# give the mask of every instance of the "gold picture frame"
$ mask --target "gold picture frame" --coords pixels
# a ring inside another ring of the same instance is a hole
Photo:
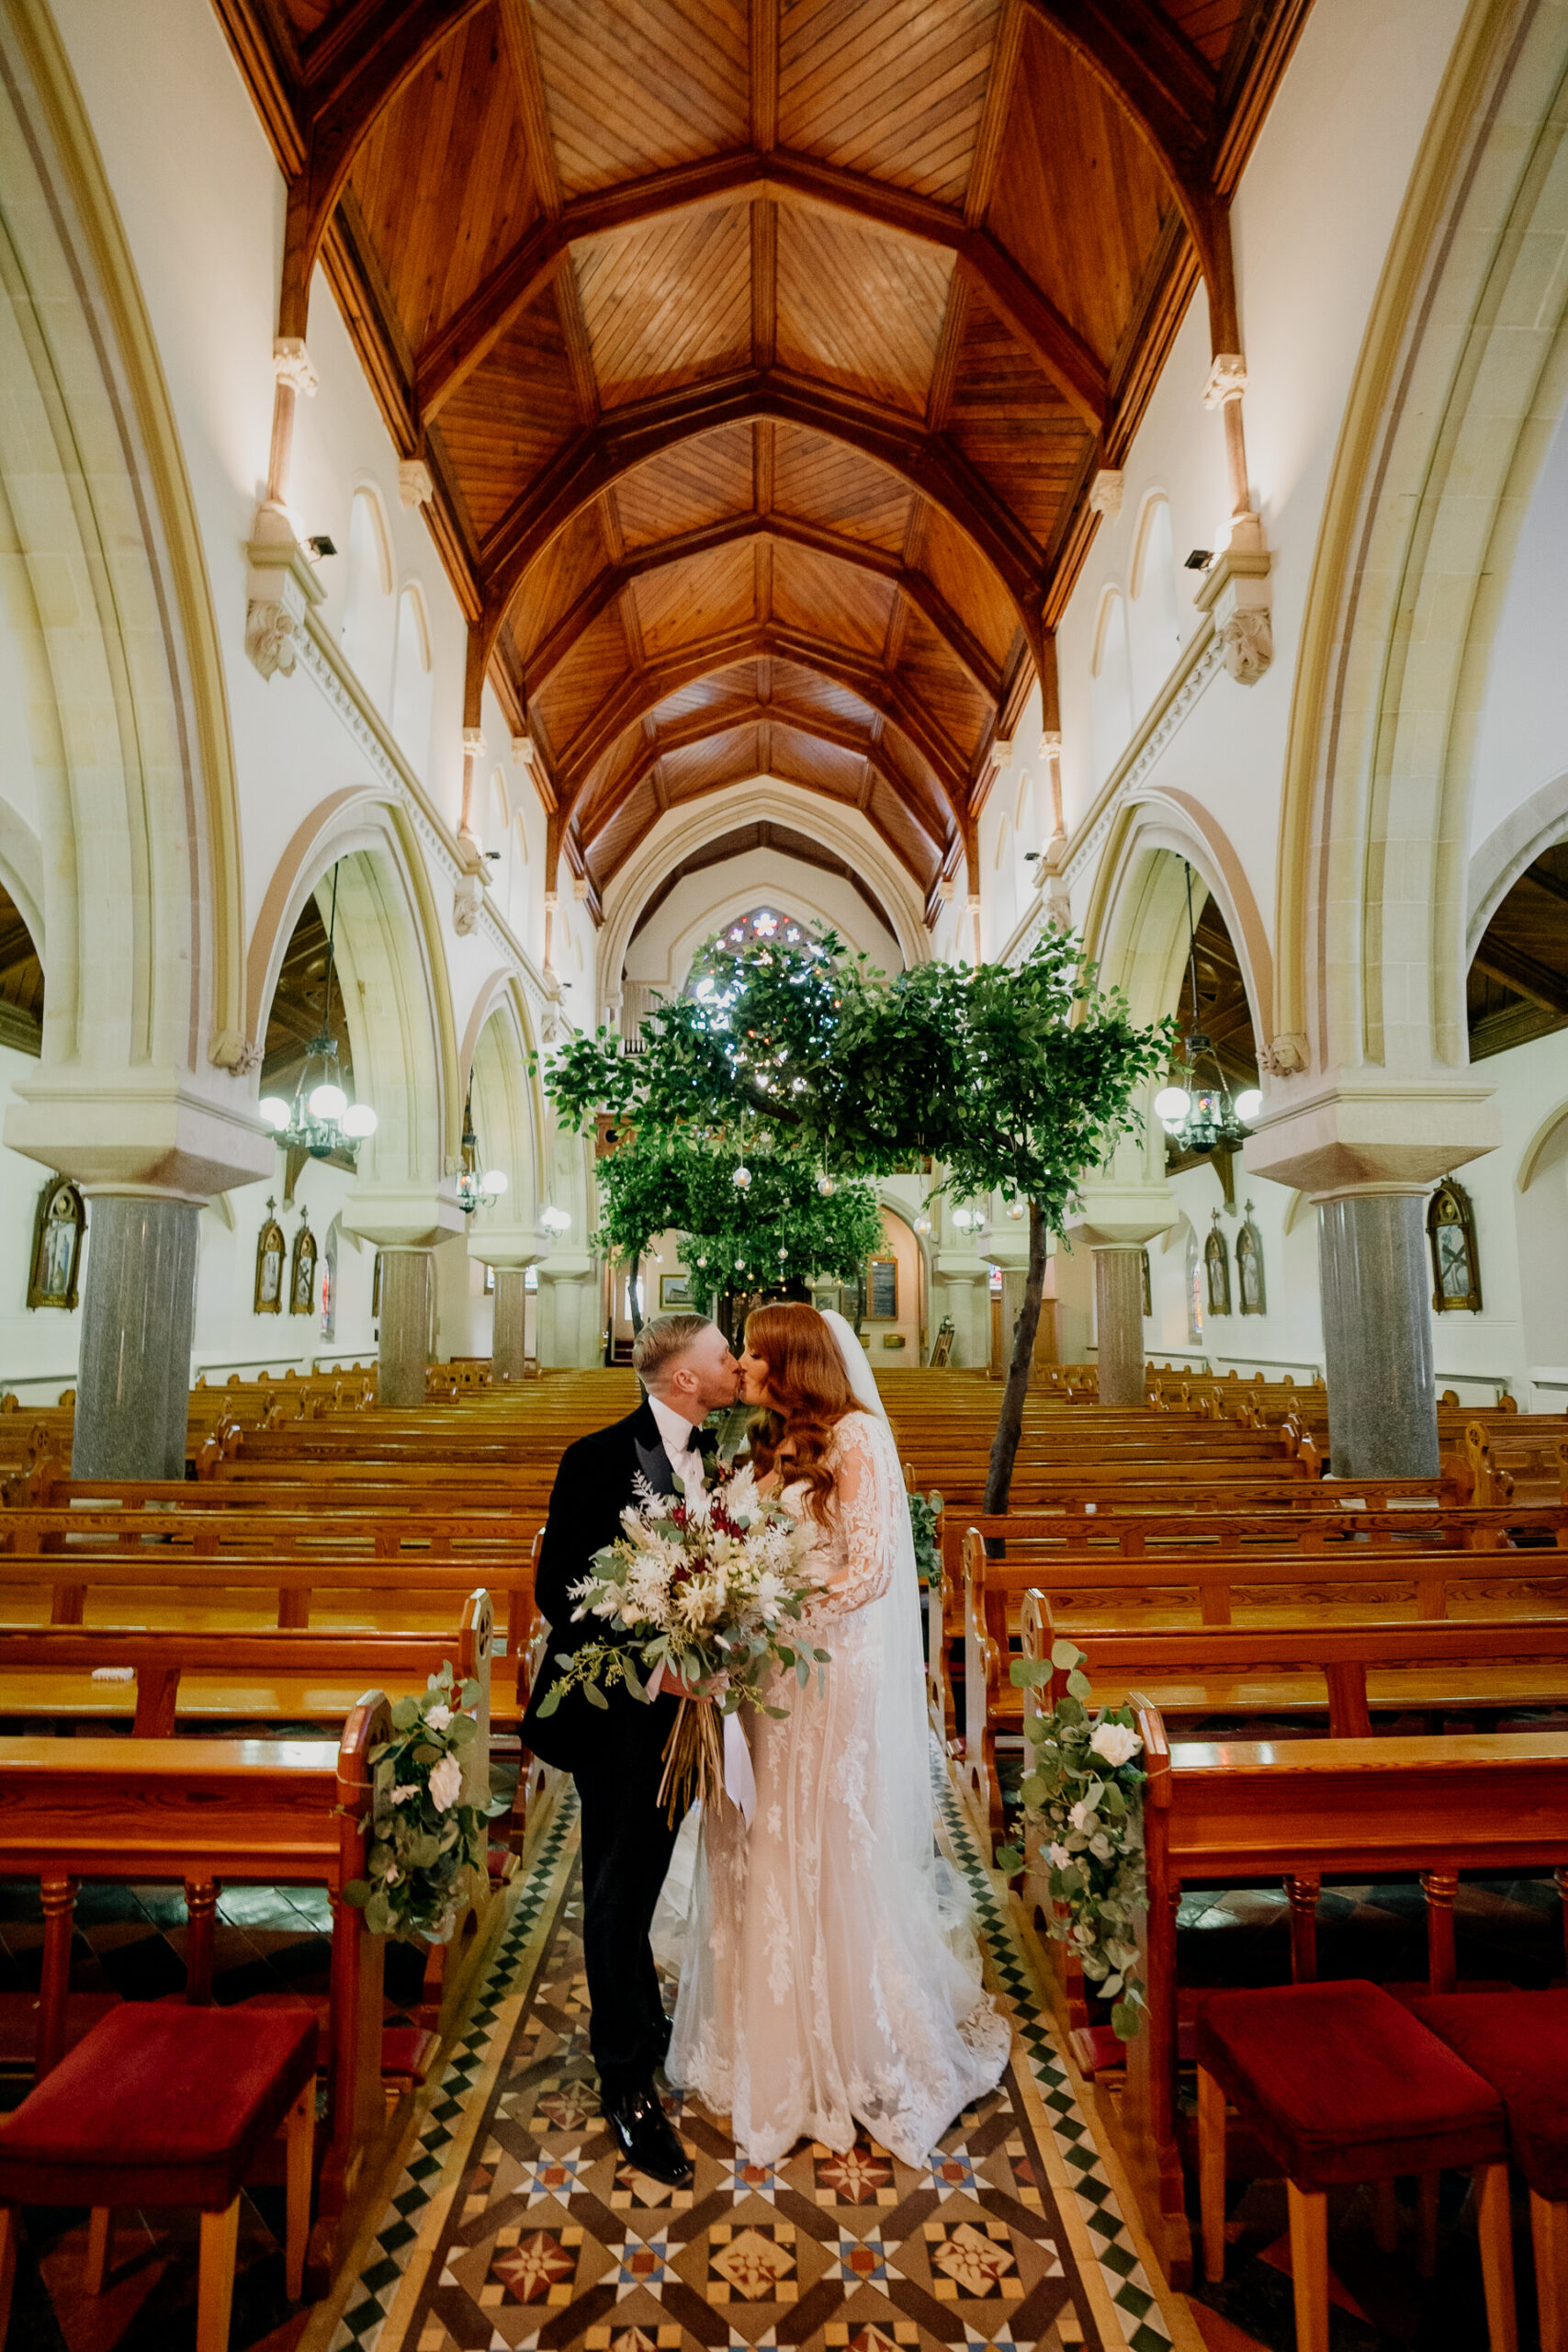
[[[289,1279],[289,1311],[291,1315],[309,1315],[314,1312],[318,1258],[317,1242],[310,1228],[307,1216],[302,1222],[294,1242],[290,1261]]]
[[[1427,1226],[1434,1278],[1433,1307],[1436,1312],[1481,1311],[1482,1296],[1472,1205],[1465,1189],[1450,1176],[1438,1184],[1428,1204]]]
[[[27,1302],[28,1310],[45,1307],[73,1311],[78,1304],[78,1281],[86,1218],[85,1204],[77,1186],[69,1178],[55,1176],[44,1184],[38,1202]]]
[[[283,1311],[283,1290],[287,1262],[285,1235],[275,1215],[276,1201],[270,1195],[266,1204],[267,1215],[258,1238],[254,1303],[254,1313],[278,1315]]]
[[[1252,1204],[1247,1202],[1246,1220],[1239,1228],[1235,1249],[1235,1259],[1239,1309],[1242,1316],[1263,1316],[1266,1312],[1266,1290],[1261,1234],[1251,1215]]]
[[[660,1312],[694,1311],[694,1306],[692,1275],[688,1272],[661,1273],[660,1280]]]

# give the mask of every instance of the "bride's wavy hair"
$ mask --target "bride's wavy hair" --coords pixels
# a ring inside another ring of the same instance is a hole
[[[746,1318],[746,1348],[767,1363],[767,1389],[772,1404],[753,1419],[750,1433],[750,1456],[760,1477],[772,1471],[786,1441],[794,1449],[780,1473],[785,1479],[803,1478],[809,1487],[808,1508],[820,1525],[826,1523],[826,1507],[834,1481],[824,1461],[834,1426],[857,1406],[832,1330],[812,1306],[789,1303],[761,1306]]]

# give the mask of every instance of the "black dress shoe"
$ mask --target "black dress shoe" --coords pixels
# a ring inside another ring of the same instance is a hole
[[[604,2098],[604,2115],[626,2159],[633,2167],[662,2184],[680,2189],[691,2186],[694,2171],[650,2084]]]
[[[652,2037],[656,2052],[656,2060],[660,2062],[667,2056],[671,2041],[673,2019],[666,2015],[655,2030]]]

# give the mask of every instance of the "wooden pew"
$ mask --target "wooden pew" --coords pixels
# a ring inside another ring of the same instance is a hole
[[[1154,2250],[1175,2285],[1191,2284],[1192,2261],[1178,2105],[1177,1901],[1183,1888],[1284,1879],[1291,1899],[1292,1973],[1299,1982],[1315,1976],[1315,1906],[1323,1881],[1420,1876],[1427,1895],[1428,1983],[1438,1992],[1454,1988],[1453,1897],[1461,1871],[1558,1873],[1560,1886],[1568,1883],[1568,1735],[1553,1733],[1170,1745],[1158,1709],[1145,1704],[1136,1713],[1149,1777],[1143,1813],[1149,1901],[1139,1936],[1150,2012],[1128,2049],[1126,2093],[1120,2113],[1110,2098],[1098,2101],[1136,2189]]]
[[[952,1681],[952,1658],[965,1638],[964,1556],[972,1537],[980,1546],[983,1568],[998,1548],[1010,1565],[1054,1574],[1058,1561],[1189,1555],[1201,1551],[1233,1558],[1241,1554],[1333,1548],[1337,1563],[1347,1543],[1364,1543],[1373,1548],[1506,1549],[1523,1539],[1568,1545],[1568,1509],[1557,1505],[1533,1510],[1508,1506],[1448,1508],[1418,1496],[1403,1504],[1363,1507],[1358,1490],[1314,1489],[1314,1508],[1304,1511],[1127,1511],[1120,1508],[1080,1516],[1026,1512],[983,1518],[944,1509],[942,1522],[942,1575],[930,1602],[929,1694],[932,1721],[945,1743],[959,1737]],[[1202,1606],[1223,1623],[1231,1578],[1203,1589]],[[1032,1574],[1008,1581],[1015,1603],[1039,1577]],[[1092,1582],[1087,1565],[1081,1582]]]
[[[340,1900],[344,1885],[366,1873],[366,1839],[358,1826],[372,1804],[371,1748],[389,1734],[390,1707],[382,1693],[371,1692],[351,1711],[338,1740],[307,1741],[0,1739],[0,1875],[40,1881],[45,1921],[36,2070],[47,2075],[65,2049],[73,1915],[80,1880],[183,1883],[190,1913],[187,1999],[209,2001],[215,1905],[219,1887],[230,1883],[325,1884],[332,1895],[333,1925],[327,2074],[330,2114],[321,2150],[318,2221],[312,2238],[312,2267],[328,2269],[350,2233],[355,2192],[375,2179],[373,2157],[389,2147],[406,2119],[406,2102],[389,2119],[380,2075],[383,1943],[366,1930],[362,1913]]]
[[[1345,1544],[1328,1559],[1310,1550],[1233,1556],[1207,1552],[1182,1556],[1085,1561],[1019,1548],[1005,1561],[989,1560],[978,1534],[964,1551],[964,1731],[962,1776],[979,1835],[996,1839],[1003,1827],[996,1746],[998,1730],[1022,1730],[1023,1702],[1010,1677],[1012,1633],[1027,1593],[1037,1588],[1061,1599],[1061,1628],[1075,1638],[1098,1622],[1143,1628],[1160,1623],[1214,1627],[1231,1625],[1238,1595],[1256,1629],[1351,1618],[1363,1621],[1368,1601],[1403,1598],[1412,1618],[1446,1619],[1457,1600],[1468,1624],[1480,1613],[1462,1605],[1483,1594],[1491,1616],[1504,1620],[1568,1608],[1568,1565],[1555,1549],[1535,1553],[1384,1548]],[[1485,1669],[1476,1668],[1473,1696],[1485,1702]]]
[[[265,1563],[170,1554],[152,1562],[113,1555],[78,1561],[0,1558],[0,1665],[14,1634],[33,1627],[83,1627],[88,1645],[125,1623],[132,1607],[147,1631],[226,1632],[213,1623],[220,1598],[229,1605],[231,1631],[253,1637],[270,1623],[284,1634],[305,1630],[326,1616],[347,1620],[334,1630],[345,1641],[404,1629],[410,1641],[445,1638],[473,1584],[468,1564],[420,1561]],[[515,1724],[526,1697],[524,1665],[533,1628],[533,1557],[525,1565],[486,1571],[489,1584],[506,1598],[506,1688],[494,1693],[492,1722]]]

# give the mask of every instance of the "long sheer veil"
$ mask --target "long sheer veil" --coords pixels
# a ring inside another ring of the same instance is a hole
[[[887,1592],[866,1611],[875,1613],[882,1648],[876,1767],[881,1784],[881,1829],[902,1860],[926,1878],[944,1921],[965,1917],[971,1908],[956,1873],[937,1855],[919,1606],[919,1586],[912,1528],[907,1509],[897,1509],[894,1573]],[[846,1318],[833,1309],[818,1310],[832,1334],[858,1405],[879,1422],[891,1464],[893,1491],[902,1498],[903,1478],[895,1439],[864,1350]]]

